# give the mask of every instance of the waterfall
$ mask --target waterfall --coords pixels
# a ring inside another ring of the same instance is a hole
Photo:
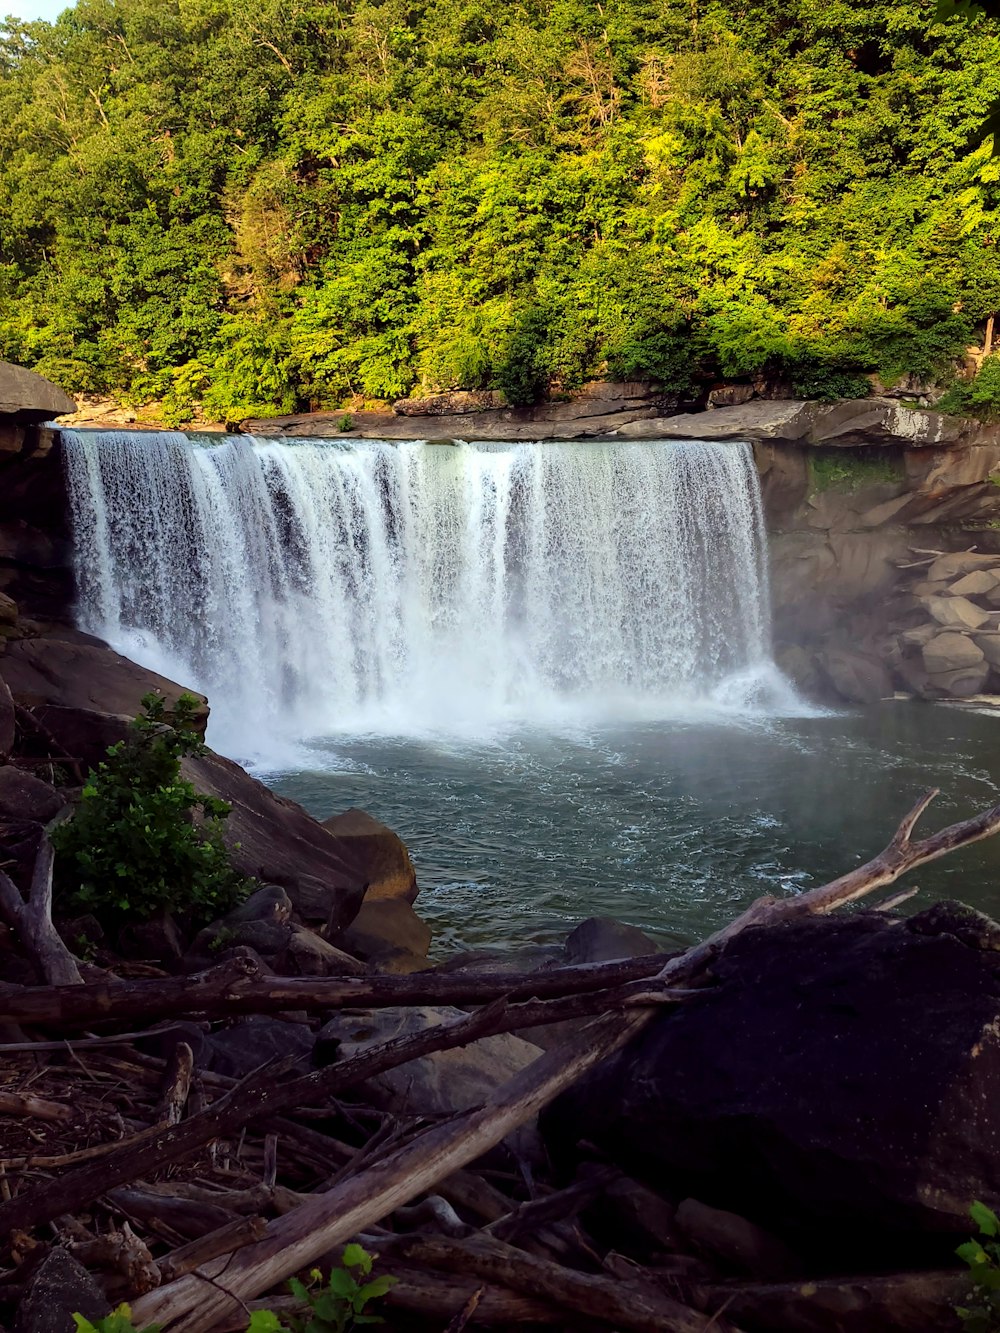
[[[684,716],[693,708],[766,706],[786,689],[770,661],[766,558],[758,480],[749,445],[700,442],[488,444],[320,440],[301,442],[161,433],[64,431],[63,442],[75,538],[79,624],[133,658],[210,695],[213,744],[242,759],[274,759],[277,745],[350,732],[479,733],[517,722],[554,723],[578,717]]]

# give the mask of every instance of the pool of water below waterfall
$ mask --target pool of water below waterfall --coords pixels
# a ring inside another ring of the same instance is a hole
[[[918,794],[935,785],[942,791],[920,827],[929,831],[997,802],[1000,779],[1000,713],[897,702],[869,708],[792,718],[754,716],[512,731],[487,741],[355,735],[312,746],[298,771],[262,774],[271,786],[322,817],[352,806],[362,807],[397,831],[410,847],[421,888],[417,909],[434,928],[437,955],[469,947],[510,947],[557,940],[588,915],[614,916],[670,940],[689,941],[716,927],[761,893],[795,893],[842,873],[878,853]],[[995,838],[928,865],[911,877],[922,889],[907,911],[944,896],[958,897],[991,914],[1000,914],[1000,840]]]

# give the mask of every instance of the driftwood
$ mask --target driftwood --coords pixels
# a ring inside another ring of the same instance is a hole
[[[162,1096],[158,1111],[157,1119],[161,1124],[172,1125],[179,1123],[190,1092],[194,1066],[194,1059],[192,1049],[186,1042],[178,1042],[174,1048],[167,1066]]]
[[[27,902],[7,874],[0,869],[0,913],[41,973],[52,986],[75,988],[82,984],[82,978],[76,961],[54,928],[51,915],[54,850],[46,832],[39,843]],[[62,813],[48,828],[61,821]]]
[[[651,1282],[624,1282],[617,1278],[580,1273],[536,1257],[492,1238],[477,1236],[459,1242],[438,1236],[400,1237],[382,1245],[382,1252],[390,1267],[396,1253],[413,1263],[468,1275],[536,1297],[542,1297],[571,1312],[638,1333],[705,1333],[705,1316],[667,1296]],[[733,1326],[720,1318],[712,1324],[718,1333],[727,1333]]]
[[[415,1005],[450,1005],[484,1004],[496,999],[541,999],[604,990],[659,973],[667,956],[650,956],[602,964],[587,964],[515,975],[472,973],[447,974],[375,975],[370,977],[294,978],[266,975],[252,959],[236,958],[195,975],[136,981],[100,980],[70,990],[60,985],[33,987],[0,986],[0,1019],[40,1025],[58,1024],[61,1029],[76,1029],[116,1018],[157,1020],[198,1015],[219,1019],[236,1015]]]
[[[0,1090],[0,1114],[23,1117],[32,1117],[51,1122],[66,1122],[72,1118],[72,1111],[68,1106],[35,1096]]]
[[[141,1298],[134,1311],[137,1322],[155,1322],[178,1333],[202,1333],[252,1299],[438,1183],[455,1169],[476,1159],[527,1120],[586,1071],[636,1036],[656,1012],[648,1009],[598,1018],[562,1048],[547,1052],[498,1091],[480,1108],[424,1133],[388,1157],[269,1224],[266,1239],[245,1249],[229,1261],[208,1266],[204,1274],[191,1274]],[[693,983],[730,938],[748,928],[833,910],[895,880],[906,871],[1000,830],[1000,805],[918,842],[911,840],[915,824],[937,792],[923,796],[903,820],[887,848],[869,862],[846,875],[795,898],[759,900],[721,931],[664,964],[648,997],[657,1000],[662,988]]]
[[[132,1137],[126,1144],[84,1150],[100,1159],[75,1172],[41,1184],[0,1205],[0,1232],[27,1230],[64,1213],[71,1213],[115,1186],[125,1184],[191,1153],[210,1141],[239,1131],[254,1118],[320,1102],[373,1076],[428,1054],[462,1046],[483,1037],[549,1022],[564,1016],[604,1010],[632,1002],[630,986],[616,992],[578,995],[564,1001],[541,1001],[516,1005],[493,1004],[462,1019],[368,1049],[337,1065],[296,1078],[282,1079],[274,1066],[265,1066],[201,1112],[173,1126],[157,1125]]]
[[[170,1281],[178,1278],[221,1256],[233,1253],[246,1245],[261,1240],[266,1230],[264,1219],[259,1216],[235,1220],[173,1251],[158,1263],[161,1281]]]

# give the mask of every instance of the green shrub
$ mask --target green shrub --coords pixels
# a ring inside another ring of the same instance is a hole
[[[192,724],[198,701],[186,694],[179,699],[168,726],[163,698],[152,693],[143,699],[145,713],[131,724],[127,739],[109,748],[107,760],[90,773],[74,818],[52,832],[56,854],[56,882],[63,909],[92,913],[104,924],[116,927],[169,910],[192,926],[214,919],[234,905],[248,890],[251,883],[233,869],[222,841],[223,822],[231,809],[225,802],[199,793],[180,774],[180,759],[205,750]]]
[[[792,390],[798,398],[828,401],[863,398],[869,396],[872,384],[866,376],[858,373],[821,366],[799,368],[792,374]]]
[[[1000,419],[1000,355],[992,355],[983,360],[975,378],[968,382],[956,381],[936,406],[940,411],[975,416],[981,420],[990,422]]]
[[[1000,1221],[994,1212],[981,1203],[977,1202],[971,1206],[970,1213],[983,1240],[973,1239],[958,1247],[956,1253],[969,1267],[973,1285],[968,1306],[958,1307],[956,1311],[962,1321],[965,1333],[996,1333],[1000,1328]]]
[[[816,492],[836,490],[853,492],[863,487],[901,481],[902,475],[902,465],[898,459],[878,451],[866,451],[834,448],[829,450],[816,450],[809,457],[811,487]]]

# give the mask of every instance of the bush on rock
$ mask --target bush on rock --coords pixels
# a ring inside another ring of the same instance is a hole
[[[198,701],[188,694],[181,697],[167,722],[163,697],[151,693],[142,700],[145,713],[131,724],[127,738],[108,749],[108,759],[91,772],[73,820],[55,829],[52,838],[57,853],[56,880],[64,909],[92,913],[104,925],[118,926],[169,911],[196,925],[216,918],[245,896],[252,882],[234,870],[222,841],[222,826],[230,808],[226,802],[198,793],[192,783],[180,777],[181,758],[204,751],[202,740],[192,726]]]

